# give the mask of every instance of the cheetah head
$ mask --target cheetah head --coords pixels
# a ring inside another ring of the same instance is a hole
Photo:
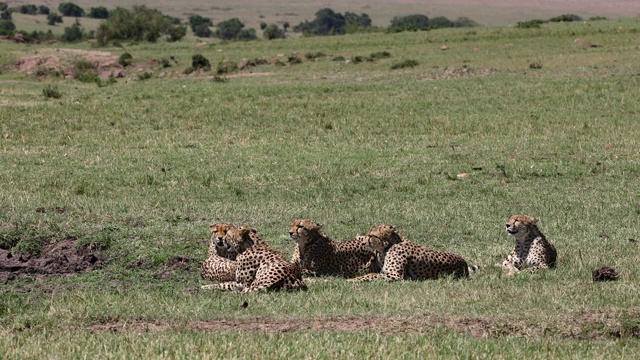
[[[289,234],[290,238],[299,244],[304,244],[310,241],[315,237],[319,235],[322,225],[316,223],[310,220],[306,219],[300,219],[294,221],[290,229]]]
[[[506,229],[507,233],[511,236],[515,236],[518,238],[522,238],[526,237],[529,233],[531,228],[535,226],[535,224],[540,220],[537,218],[535,218],[528,215],[512,215],[508,220],[506,224]]]
[[[396,228],[390,225],[383,224],[372,228],[368,231],[366,236],[367,240],[367,245],[373,250],[380,253],[386,253],[389,249],[392,246],[403,241],[401,236]]]
[[[216,224],[211,224],[209,227],[211,234],[211,242],[219,249],[224,249],[225,247],[223,240],[224,237],[231,228],[233,228],[233,225],[225,223],[220,223]]]
[[[256,229],[240,226],[238,227],[234,227],[228,230],[222,241],[223,241],[224,245],[228,251],[234,251],[239,254],[254,246],[256,243],[253,236],[257,233]]]

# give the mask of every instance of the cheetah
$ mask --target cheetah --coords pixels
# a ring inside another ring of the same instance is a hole
[[[201,277],[206,280],[213,281],[234,281],[236,272],[236,260],[237,253],[225,247],[222,239],[234,225],[223,223],[209,225],[211,236],[208,251],[208,256],[201,266]]]
[[[373,273],[347,280],[353,282],[369,281],[379,279],[383,279],[391,281],[404,280],[419,280],[436,279],[442,276],[452,275],[456,278],[468,277],[470,270],[475,271],[478,267],[469,268],[466,261],[459,254],[434,250],[415,243],[403,236],[395,227],[384,224],[372,228],[367,232],[366,242],[377,254],[378,261],[383,265],[380,273]]]
[[[531,272],[535,272],[541,269],[555,268],[557,252],[553,244],[550,243],[540,231],[536,225],[539,219],[528,215],[512,215],[508,220],[506,224],[506,230],[509,236],[515,237],[515,247],[501,265],[496,264],[506,270],[508,275],[514,275],[525,269]]]
[[[213,289],[242,292],[263,291],[280,291],[307,290],[307,286],[302,277],[302,273],[298,264],[290,263],[269,245],[258,237],[255,230],[241,226],[229,229],[223,239],[227,248],[238,253],[236,260],[236,272],[234,281],[230,281],[217,284],[203,286],[202,289]]]
[[[364,237],[360,236],[353,240],[337,242],[333,240],[321,231],[321,225],[307,219],[301,219],[293,222],[289,232],[290,238],[296,242],[296,246],[293,257],[292,262],[299,263],[305,275],[316,276],[328,275],[347,278],[380,270],[373,250],[366,248],[363,242]]]

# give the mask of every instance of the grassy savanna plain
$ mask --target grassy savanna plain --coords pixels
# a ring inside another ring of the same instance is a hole
[[[640,316],[638,250],[640,210],[640,110],[639,19],[633,19],[544,25],[539,30],[499,27],[249,42],[213,43],[197,50],[195,41],[152,44],[124,44],[124,48],[92,48],[88,43],[73,46],[77,49],[132,53],[135,63],[172,56],[178,61],[164,78],[138,79],[135,74],[103,87],[67,79],[40,79],[4,68],[0,77],[0,241],[14,253],[38,252],[43,243],[73,238],[103,248],[108,265],[97,271],[46,279],[26,276],[0,285],[0,352],[5,359],[102,357],[115,358],[260,357],[323,358],[481,358],[632,358],[639,350]],[[294,248],[286,233],[292,220],[303,217],[319,221],[333,239],[348,239],[382,222],[396,225],[410,239],[436,249],[456,252],[483,269],[466,280],[352,284],[338,278],[314,278],[307,292],[239,294],[193,290],[207,283],[199,278],[198,265],[206,256],[209,224],[221,221],[255,226],[266,240],[289,256]],[[540,217],[540,228],[559,250],[556,270],[508,277],[492,265],[502,260],[514,245],[504,231],[504,221],[515,212]],[[176,75],[190,64],[192,54],[201,53],[212,61],[317,52],[327,55],[288,66],[262,65],[215,82],[212,75],[182,78]],[[16,58],[57,51],[50,45],[25,46],[3,42],[0,61],[10,65]],[[173,270],[168,277],[156,275],[175,254],[195,259],[190,270]],[[621,274],[617,282],[592,283],[590,271],[604,265],[614,266]],[[392,57],[349,64],[332,58],[361,56],[387,50]],[[56,86],[63,97],[49,100],[42,95],[45,86]],[[391,64],[416,59],[417,67],[391,70]],[[578,37],[601,46],[586,49],[573,42]]]

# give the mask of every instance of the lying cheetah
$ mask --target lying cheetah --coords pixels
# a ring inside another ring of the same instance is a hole
[[[222,239],[233,225],[224,223],[210,225],[211,236],[208,251],[208,256],[201,266],[201,277],[206,280],[213,281],[234,281],[236,272],[236,260],[237,253],[229,250],[225,247]]]
[[[526,215],[512,215],[506,224],[506,230],[509,235],[515,237],[515,246],[513,250],[503,262],[500,266],[507,271],[507,275],[515,275],[525,268],[531,272],[535,272],[540,269],[555,267],[557,255],[556,248],[545,237],[539,230],[536,225],[539,219]]]
[[[418,280],[435,279],[445,275],[452,275],[457,278],[467,277],[469,273],[469,268],[466,261],[458,254],[434,250],[412,242],[398,232],[395,227],[388,225],[380,225],[370,229],[366,236],[366,244],[375,250],[382,265],[381,273],[368,274],[348,281],[352,282],[369,281],[377,279],[385,279],[390,281],[401,280]],[[471,270],[477,270],[476,266]]]
[[[320,230],[322,226],[308,219],[301,219],[293,222],[289,232],[290,238],[296,242],[296,247],[292,261],[299,263],[305,274],[316,276],[327,275],[343,277],[351,277],[371,272],[376,272],[380,269],[377,263],[374,251],[364,246],[364,237],[359,237],[354,240],[335,242]]]
[[[264,290],[278,291],[306,290],[307,286],[302,278],[302,274],[298,264],[292,264],[285,259],[270,246],[262,240],[257,241],[258,237],[255,230],[241,226],[229,229],[223,239],[228,249],[238,252],[235,280],[218,284],[202,286],[203,289],[214,289],[232,291],[248,292]]]

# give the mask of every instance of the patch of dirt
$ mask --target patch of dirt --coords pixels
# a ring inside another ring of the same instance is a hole
[[[122,67],[118,62],[119,56],[108,52],[100,51],[92,51],[77,49],[60,49],[48,49],[40,50],[39,54],[21,57],[15,60],[12,65],[7,68],[10,70],[22,72],[31,75],[36,75],[42,77],[46,77],[52,74],[59,74],[66,77],[72,75],[75,64],[80,60],[86,60],[91,62],[95,66],[98,73],[100,74],[113,69],[122,69]]]
[[[460,67],[446,67],[442,73],[434,76],[428,77],[424,80],[445,80],[459,78],[474,76],[485,76],[493,74],[496,70],[488,69],[474,69],[470,67],[466,66]]]
[[[282,319],[260,318],[250,321],[217,320],[192,322],[186,326],[188,330],[209,332],[230,331],[257,331],[269,333],[282,333],[294,331],[359,331],[372,330],[388,335],[407,333],[424,333],[433,332],[436,327],[442,327],[478,338],[520,337],[531,338],[540,338],[544,336],[557,336],[563,338],[590,340],[625,337],[640,338],[640,328],[636,325],[640,315],[640,308],[628,310],[626,314],[600,312],[576,314],[557,317],[558,324],[528,324],[519,319],[479,318],[468,318],[450,317],[426,313],[400,317],[368,317],[340,316],[310,319]],[[88,331],[97,333],[136,331],[164,331],[181,328],[185,325],[164,321],[153,321],[137,320],[126,322],[99,323],[88,327]],[[246,308],[250,305],[245,302],[238,308]]]
[[[158,272],[154,276],[155,278],[160,279],[166,279],[172,276],[174,271],[179,270],[190,272],[191,270],[191,263],[197,262],[195,260],[183,255],[175,255],[170,260],[163,264],[158,265]]]
[[[0,249],[0,282],[5,282],[15,280],[22,276],[27,275],[38,277],[65,276],[99,268],[105,264],[100,250],[89,246],[85,246],[77,247],[78,238],[67,239],[53,244],[45,245],[41,256],[37,257],[28,255],[13,254],[8,250]]]

